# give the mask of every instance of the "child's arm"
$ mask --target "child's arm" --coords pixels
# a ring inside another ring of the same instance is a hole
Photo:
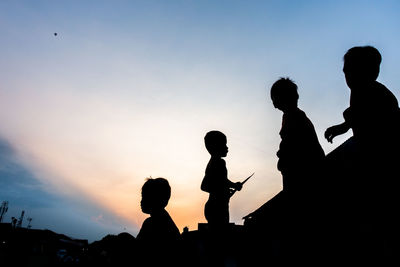
[[[330,127],[326,130],[324,135],[328,142],[332,143],[333,138],[339,135],[346,133],[350,128],[349,124],[347,122],[343,122],[342,124],[335,125]]]
[[[343,116],[345,120],[343,123],[329,127],[325,132],[325,137],[328,141],[328,142],[332,143],[334,137],[345,133],[351,128],[350,124],[351,120],[351,108],[349,107],[343,112]]]

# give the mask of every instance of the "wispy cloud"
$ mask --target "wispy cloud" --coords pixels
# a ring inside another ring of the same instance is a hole
[[[9,210],[6,215],[4,221],[9,221],[11,217],[19,217],[23,209],[25,212],[25,216],[33,218],[32,224],[34,228],[47,228],[61,233],[68,234],[76,238],[85,238],[94,241],[109,233],[115,233],[122,232],[126,227],[134,233],[138,230],[137,226],[113,213],[89,199],[83,194],[76,191],[74,197],[69,197],[58,194],[56,189],[52,190],[51,186],[43,184],[32,171],[21,162],[11,144],[5,140],[0,138],[0,201],[9,201]]]

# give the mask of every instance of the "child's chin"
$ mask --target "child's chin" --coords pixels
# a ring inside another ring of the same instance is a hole
[[[146,214],[150,214],[150,211],[144,208],[141,208],[142,212]]]

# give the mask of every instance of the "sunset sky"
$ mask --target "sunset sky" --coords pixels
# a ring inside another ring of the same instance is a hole
[[[136,236],[146,215],[140,211],[140,191],[146,177],[166,177],[172,188],[172,195],[167,209],[181,231],[186,226],[195,231],[198,222],[205,222],[203,208],[208,196],[199,189],[209,157],[202,139],[209,130],[219,130],[227,134],[229,153],[226,159],[229,178],[233,181],[241,181],[255,171],[254,177],[230,201],[231,222],[243,224],[242,217],[256,209],[281,190],[281,176],[276,167],[282,113],[274,108],[269,97],[269,87],[280,77],[290,77],[298,84],[300,97],[299,106],[313,122],[324,150],[327,154],[352,134],[339,137],[330,145],[322,136],[327,127],[342,122],[342,112],[348,105],[349,92],[342,71],[342,58],[347,49],[359,45],[372,45],[379,49],[383,58],[379,80],[400,98],[400,1],[373,1],[224,1],[173,1],[14,1],[0,0],[0,202],[9,200],[9,210],[3,222],[9,222],[12,216],[17,217],[25,210],[25,218],[32,217],[32,228],[48,229],[77,238],[99,240],[108,233],[115,234],[126,231]]]

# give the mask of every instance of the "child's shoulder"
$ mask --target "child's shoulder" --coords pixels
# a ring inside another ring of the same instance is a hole
[[[370,92],[366,94],[354,95],[355,100],[352,101],[356,103],[362,102],[371,103],[382,108],[387,109],[398,108],[398,101],[396,97],[391,90],[390,90],[384,85],[376,81],[375,82],[371,84],[369,88],[366,89]]]
[[[283,117],[283,123],[288,124],[295,124],[303,122],[308,120],[308,118],[305,112],[299,108],[298,108],[293,111],[289,113],[284,114]]]
[[[208,172],[208,174],[222,171],[222,170],[226,169],[226,164],[224,159],[220,158],[211,158],[207,165],[206,170],[206,175]]]
[[[397,99],[396,97],[390,89],[389,89],[384,85],[378,82],[376,82],[375,85],[378,89],[379,90],[383,92],[387,97],[388,98],[396,101],[397,104]]]

